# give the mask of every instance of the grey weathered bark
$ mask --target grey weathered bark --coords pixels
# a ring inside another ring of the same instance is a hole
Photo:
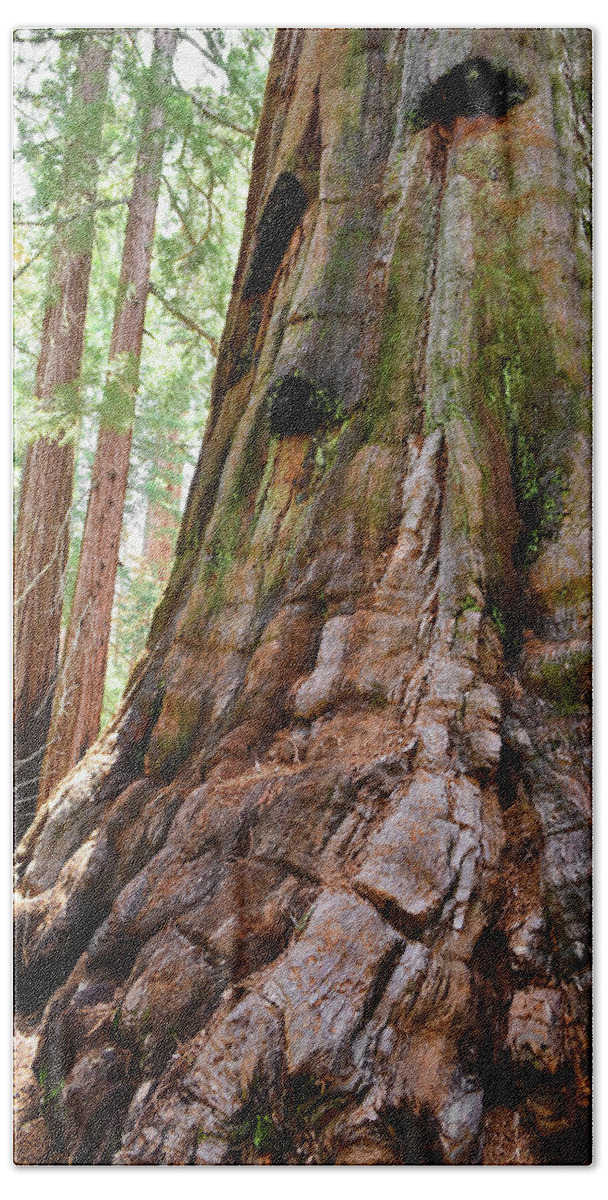
[[[112,729],[49,800],[19,850],[18,955],[20,1005],[33,1012],[48,998],[36,1061],[57,1098],[47,1115],[56,1161],[130,1163],[527,1163],[588,1161],[589,831],[589,243],[589,34],[570,30],[282,30],[277,36],[255,156],[243,243],[217,369],[211,414],[180,535],[172,578],[152,628],[148,653]]]
[[[74,466],[73,441],[63,439],[61,430],[56,437],[38,438],[26,451],[15,546],[14,689],[15,834],[18,841],[35,814],[40,772],[50,717],[58,657]],[[82,33],[68,117],[68,127],[48,284],[48,293],[36,379],[36,396],[43,405],[74,407],[81,368],[94,231],[94,208],[112,42],[109,32]]]
[[[131,442],[154,238],[154,231],[166,135],[166,106],[178,31],[157,29],[141,117],[142,127],[126,230],[119,286],[110,351],[106,395],[93,466],[91,486],[78,569],[76,586],[54,698],[46,751],[41,774],[39,800],[41,804],[68,771],[77,763],[99,733],[118,559],[130,458]]]

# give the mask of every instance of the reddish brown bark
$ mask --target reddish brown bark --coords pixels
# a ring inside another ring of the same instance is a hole
[[[165,139],[165,103],[177,38],[176,30],[156,30],[148,96],[144,102],[141,136],[124,244],[122,266],[112,337],[104,406],[92,474],[92,481],[73,604],[55,696],[47,749],[42,771],[39,798],[41,803],[65,773],[79,760],[99,731],[120,539],[129,466],[134,405],[136,395]]]
[[[64,579],[68,547],[74,460],[73,442],[61,440],[60,434],[56,439],[47,437],[34,441],[27,451],[21,494],[15,550],[15,742],[16,836],[26,828],[35,811],[38,779],[48,729],[58,655]],[[66,146],[56,232],[49,276],[49,299],[44,318],[35,392],[42,405],[69,403],[71,389],[76,389],[81,366],[94,229],[94,210],[100,146],[112,43],[107,34],[83,37],[76,68],[76,76],[69,117],[70,128],[76,131]]]
[[[167,457],[156,465],[158,472],[164,479],[165,503],[156,498],[149,501],[147,510],[144,543],[144,561],[162,583],[166,583],[175,545],[179,522],[175,510],[179,504],[182,487],[181,470],[174,458],[169,457],[169,451],[172,446],[176,447],[179,439],[177,428],[167,433]]]

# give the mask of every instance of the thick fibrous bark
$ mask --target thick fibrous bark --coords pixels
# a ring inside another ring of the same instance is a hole
[[[33,1013],[47,999],[36,1062],[57,1099],[46,1109],[56,1157],[73,1163],[526,1163],[586,1161],[588,1155],[589,825],[589,247],[587,238],[590,38],[585,31],[308,30],[278,33],[257,145],[242,249],[217,369],[212,409],[165,599],[157,612],[146,656],[112,730],[53,795],[20,848],[17,950],[20,1005]]]
[[[91,486],[74,598],[55,695],[48,741],[40,782],[40,803],[44,800],[67,772],[77,763],[99,732],[119,550],[130,457],[135,397],[137,390],[154,233],[166,132],[166,101],[177,37],[176,30],[156,30],[140,143],[126,229],[118,297],[111,344],[106,398],[93,467]]]
[[[27,450],[21,491],[15,550],[15,616],[14,639],[15,669],[15,825],[17,841],[35,814],[40,772],[50,717],[59,648],[64,577],[68,548],[74,463],[73,442],[55,438],[39,438]],[[76,70],[62,177],[62,197],[58,206],[48,285],[49,298],[44,319],[36,382],[36,396],[44,406],[74,405],[80,375],[94,231],[94,207],[112,41],[107,33],[83,35]]]

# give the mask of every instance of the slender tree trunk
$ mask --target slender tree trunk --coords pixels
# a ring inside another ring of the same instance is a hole
[[[182,460],[170,456],[170,450],[178,445],[181,427],[188,413],[175,414],[176,428],[167,432],[165,455],[154,464],[154,470],[156,474],[163,477],[165,485],[163,499],[155,497],[148,501],[144,539],[143,560],[164,586],[168,578],[179,526],[179,520],[175,515],[182,493]]]
[[[113,625],[111,643],[114,647],[115,664],[121,661],[125,670],[125,633],[130,644],[129,656],[126,665],[126,674],[130,675],[144,650],[150,626],[150,616],[157,606],[168,580],[179,528],[178,509],[182,491],[182,457],[177,460],[170,458],[156,460],[153,470],[164,479],[163,499],[158,495],[148,496],[142,553],[133,568],[125,613],[119,603],[116,621]],[[179,434],[177,430],[165,434],[167,446],[178,444]]]
[[[34,815],[56,676],[74,468],[73,441],[62,442],[62,436],[39,438],[27,450],[21,492],[15,550],[15,791],[17,840]],[[94,231],[94,209],[112,40],[108,34],[84,34],[77,62],[73,93],[68,114],[69,137],[66,146],[48,286],[48,294],[36,380],[36,395],[42,406],[66,407],[66,419],[75,418],[82,354]]]
[[[135,400],[138,384],[141,352],[166,131],[166,100],[177,39],[176,31],[156,29],[136,167],[124,245],[120,281],[111,344],[106,394],[92,473],[91,488],[80,555],[75,592],[55,696],[46,754],[42,771],[39,801],[43,801],[60,779],[80,759],[99,732],[113,603],[129,465]]]
[[[34,1011],[48,996],[36,1065],[59,1099],[48,1120],[63,1161],[129,1164],[582,1163],[589,1159],[589,632],[590,36],[586,30],[412,30],[279,30],[256,149],[242,250],[218,361],[211,412],[182,527],[172,576],[151,630],[148,652],[111,729],[49,800],[20,848],[17,951],[20,1004]]]

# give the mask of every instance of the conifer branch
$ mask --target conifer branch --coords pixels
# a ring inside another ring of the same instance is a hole
[[[193,320],[179,309],[170,301],[164,295],[152,282],[149,286],[149,293],[155,297],[171,315],[182,322],[188,329],[202,337],[207,341],[211,349],[213,356],[217,357],[219,347],[216,339]]]
[[[173,76],[174,81],[183,93],[191,100],[194,105],[203,115],[209,121],[230,129],[234,132],[247,137],[253,141],[255,137],[255,131],[231,121],[227,118],[215,112],[201,101],[194,93],[183,87],[174,71]]]

